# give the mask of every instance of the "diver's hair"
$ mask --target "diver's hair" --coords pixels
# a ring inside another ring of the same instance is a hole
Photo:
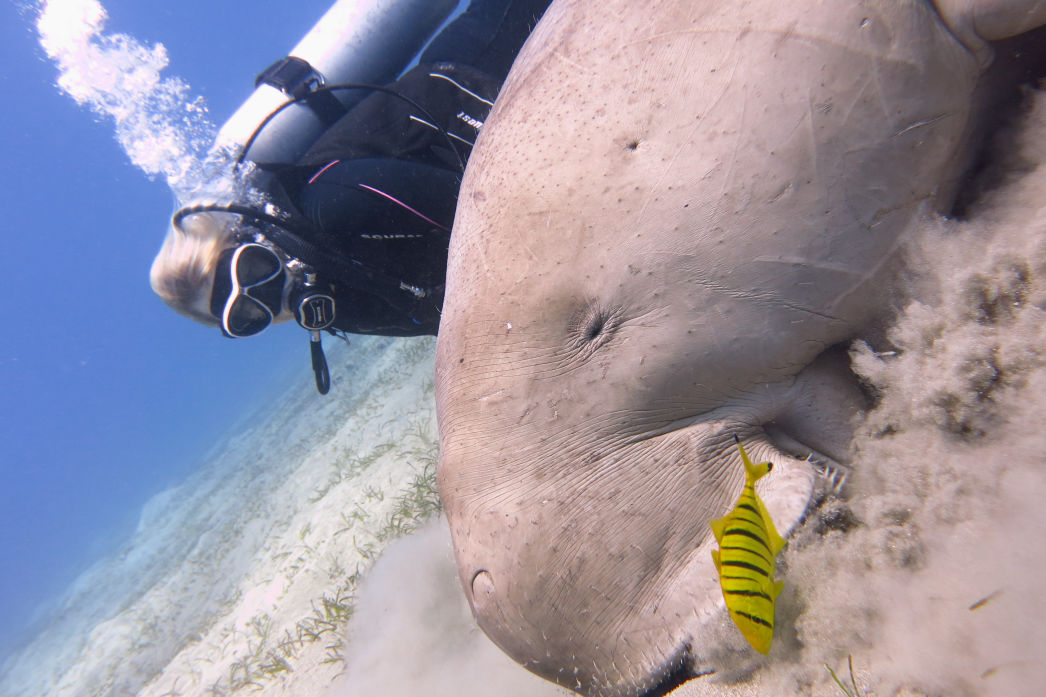
[[[210,213],[202,212],[184,217],[179,228],[171,224],[162,246],[153,263],[150,272],[150,282],[153,289],[167,305],[184,316],[210,326],[218,326],[218,320],[208,311],[215,267],[220,253],[225,249],[233,246],[234,226],[226,223]]]

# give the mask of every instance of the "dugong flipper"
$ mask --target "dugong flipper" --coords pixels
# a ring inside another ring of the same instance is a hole
[[[839,418],[856,409],[827,348],[861,334],[885,310],[883,296],[906,228],[947,205],[966,161],[984,45],[968,46],[983,26],[1006,23],[974,2],[946,2],[951,29],[930,2],[793,0],[711,1],[556,0],[520,55],[477,144],[461,192],[450,255],[446,303],[438,341],[436,394],[441,438],[440,486],[465,591],[481,628],[526,668],[584,694],[610,697],[661,693],[699,669],[714,668],[718,647],[709,645],[707,623],[723,618],[708,522],[725,514],[744,484],[732,437],[739,434],[755,458],[775,463],[761,493],[782,535],[804,514],[812,478],[807,464],[781,451],[782,444],[813,448],[844,459],[847,433]]]

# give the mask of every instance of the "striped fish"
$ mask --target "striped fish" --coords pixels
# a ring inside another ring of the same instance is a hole
[[[712,551],[712,557],[719,575],[726,605],[731,616],[749,643],[760,653],[767,654],[771,647],[774,623],[774,604],[783,587],[783,582],[774,580],[775,570],[775,558],[785,545],[766,509],[754,488],[755,482],[772,469],[772,463],[768,462],[753,465],[736,435],[734,435],[746,470],[746,484],[735,507],[724,517],[709,522],[720,549]]]

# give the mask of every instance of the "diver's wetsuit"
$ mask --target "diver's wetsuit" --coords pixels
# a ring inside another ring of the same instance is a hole
[[[334,328],[347,332],[399,336],[436,334],[442,303],[448,244],[464,162],[515,56],[551,0],[476,0],[434,40],[415,67],[388,87],[424,107],[424,113],[394,95],[375,91],[339,119],[295,165],[268,169],[276,174],[275,202],[310,220],[313,238],[307,241],[380,271],[387,277],[431,292],[422,299],[396,287],[377,289],[367,282],[342,279],[331,284],[337,307]]]

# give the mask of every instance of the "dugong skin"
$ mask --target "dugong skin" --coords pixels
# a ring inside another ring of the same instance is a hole
[[[800,519],[809,497],[813,473],[794,455],[809,447],[845,459],[846,429],[832,420],[856,409],[823,357],[826,348],[858,335],[879,317],[905,229],[948,205],[966,158],[976,82],[986,61],[984,43],[973,45],[981,25],[1005,25],[995,14],[956,0],[940,10],[957,28],[953,32],[930,3],[753,0],[727,3],[711,1],[556,0],[523,49],[475,147],[462,188],[450,250],[446,302],[438,339],[436,393],[441,449],[439,484],[465,592],[479,625],[495,643],[531,671],[589,696],[659,694],[697,671],[715,668],[714,647],[706,647],[707,623],[723,618],[707,523],[730,509],[744,479],[731,439],[738,432],[754,457],[775,461],[762,493],[782,534]]]

